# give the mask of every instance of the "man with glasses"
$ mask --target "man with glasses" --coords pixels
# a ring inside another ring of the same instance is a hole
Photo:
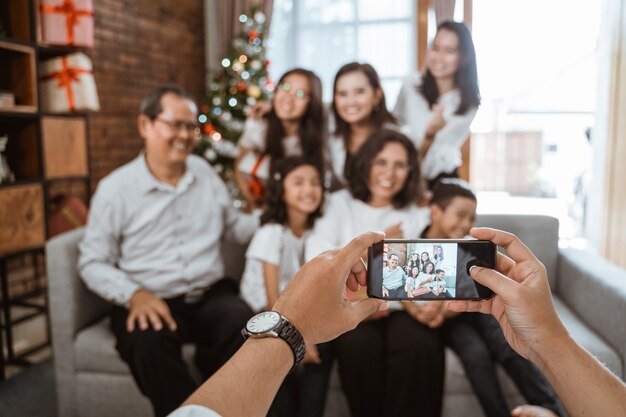
[[[406,297],[406,292],[404,289],[405,282],[407,277],[403,269],[398,267],[399,260],[397,254],[391,254],[388,259],[388,267],[383,268],[383,286],[382,293],[384,297],[399,298]]]
[[[198,387],[181,356],[181,343],[194,342],[197,346],[195,362],[205,379],[216,371],[243,342],[239,331],[253,312],[239,297],[237,283],[225,277],[220,248],[222,237],[246,244],[257,228],[257,219],[239,212],[233,207],[226,187],[218,175],[204,160],[191,154],[198,135],[197,108],[192,97],[179,86],[168,85],[151,92],[141,104],[138,127],[145,144],[144,150],[136,159],[114,171],[101,181],[93,198],[85,236],[80,246],[79,268],[84,281],[92,291],[112,303],[111,328],[117,339],[117,350],[128,365],[142,393],[149,398],[157,416],[166,416]]]

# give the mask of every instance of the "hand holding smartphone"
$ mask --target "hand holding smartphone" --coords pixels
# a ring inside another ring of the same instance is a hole
[[[427,301],[460,299],[467,300],[489,299],[494,294],[491,290],[475,282],[468,272],[472,265],[495,268],[496,247],[491,241],[471,240],[429,239],[408,240],[402,239],[387,239],[372,245],[368,251],[368,296],[390,300],[423,300]]]

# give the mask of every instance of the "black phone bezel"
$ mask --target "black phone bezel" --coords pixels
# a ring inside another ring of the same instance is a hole
[[[456,297],[448,299],[423,299],[388,297],[382,297],[382,291],[378,294],[373,293],[373,289],[377,286],[372,285],[373,276],[371,272],[380,266],[379,270],[381,275],[380,280],[382,283],[382,256],[376,256],[382,253],[383,245],[398,243],[404,244],[417,243],[434,243],[481,244],[488,244],[493,247],[494,254],[493,257],[493,265],[485,263],[478,265],[489,268],[495,268],[497,252],[497,246],[492,242],[487,240],[465,239],[385,239],[372,245],[368,250],[367,275],[367,293],[368,297],[391,301],[442,301],[465,300],[486,300],[491,298],[494,294],[492,290],[475,281],[474,284],[480,297]],[[468,264],[468,270],[470,266],[471,260]]]

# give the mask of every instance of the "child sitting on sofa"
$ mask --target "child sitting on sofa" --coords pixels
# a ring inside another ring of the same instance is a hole
[[[433,326],[442,325],[445,344],[453,349],[460,359],[474,391],[478,398],[487,417],[506,416],[510,415],[522,417],[543,417],[564,416],[564,410],[552,388],[534,365],[516,353],[506,341],[498,323],[492,316],[479,313],[465,313],[458,315],[447,310],[444,303],[431,301],[439,306],[439,310],[432,315]],[[475,221],[477,200],[469,185],[464,181],[456,179],[442,179],[433,188],[433,196],[430,204],[431,216],[431,223],[421,234],[420,238],[439,239],[460,239],[467,236]],[[531,405],[519,406],[510,413],[497,379],[495,362],[499,362]]]

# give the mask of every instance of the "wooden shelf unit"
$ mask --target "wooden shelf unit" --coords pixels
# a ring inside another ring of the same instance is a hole
[[[85,48],[61,47],[45,45],[40,42],[38,0],[12,0],[0,2],[0,20],[6,33],[0,40],[0,90],[12,92],[15,97],[15,106],[0,108],[0,136],[8,135],[9,139],[4,155],[15,176],[15,183],[0,183],[0,314],[0,381],[4,380],[4,365],[8,363],[22,365],[27,363],[26,355],[49,344],[49,332],[45,335],[46,343],[16,352],[13,345],[13,327],[23,322],[25,318],[12,316],[11,306],[21,306],[28,297],[45,295],[47,291],[43,262],[34,262],[45,255],[45,243],[48,236],[47,222],[52,202],[59,193],[66,193],[73,196],[80,195],[87,205],[90,192],[90,177],[88,143],[88,116],[83,113],[52,114],[43,112],[40,106],[39,70],[38,65],[44,60],[80,51],[85,52]],[[17,297],[11,294],[10,285],[11,266],[22,259],[26,263],[33,262],[34,280],[37,294],[24,293]],[[43,314],[47,321],[47,305],[38,308],[26,319],[32,319]]]
[[[0,60],[3,64],[0,67],[0,90],[6,90],[12,92],[15,96],[15,106],[9,107],[0,107],[0,111],[35,113],[38,109],[36,54],[35,47],[4,40],[0,40]]]

